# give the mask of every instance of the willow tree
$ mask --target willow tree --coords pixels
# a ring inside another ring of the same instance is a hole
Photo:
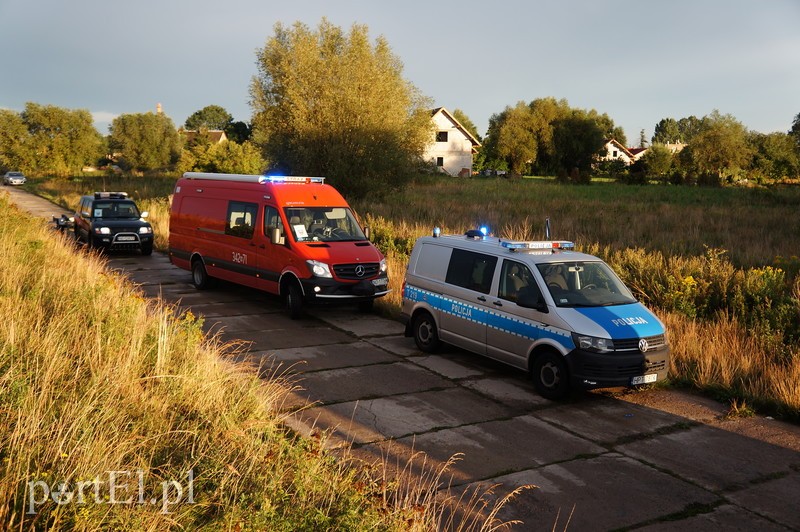
[[[250,93],[253,112],[253,140],[262,147],[266,159],[272,162],[275,169],[296,175],[323,175],[344,192],[356,196],[384,193],[401,188],[421,161],[424,148],[433,137],[430,101],[402,76],[402,64],[382,36],[371,42],[366,25],[353,25],[348,33],[324,19],[314,31],[300,22],[288,27],[277,23],[273,35],[257,53],[258,74],[252,80]]]

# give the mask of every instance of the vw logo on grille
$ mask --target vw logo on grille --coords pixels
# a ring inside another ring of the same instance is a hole
[[[358,265],[355,269],[355,273],[357,277],[361,277],[364,275],[365,271],[365,267],[362,265]]]
[[[641,338],[638,344],[639,351],[643,353],[647,352],[649,346],[648,342],[645,338]]]

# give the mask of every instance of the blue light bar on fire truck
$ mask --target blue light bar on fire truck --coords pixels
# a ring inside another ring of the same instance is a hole
[[[501,246],[512,251],[537,250],[571,250],[575,247],[573,242],[569,241],[502,241]]]
[[[256,183],[263,184],[268,182],[273,183],[318,184],[324,184],[324,177],[283,176],[270,176],[260,175],[238,174],[209,173],[193,172],[187,172],[183,174],[184,178],[196,180],[212,180]]]
[[[291,176],[264,176],[260,182],[264,182],[268,181],[272,183],[284,183],[307,184],[324,184],[324,177],[313,177]]]

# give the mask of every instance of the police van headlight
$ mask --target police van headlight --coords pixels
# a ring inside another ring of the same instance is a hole
[[[312,274],[317,277],[328,278],[333,278],[328,264],[319,261],[311,260],[307,260],[306,262]]]
[[[94,229],[96,234],[101,234],[106,235],[111,234],[111,231],[109,227],[98,227]]]
[[[138,231],[140,235],[141,234],[148,234],[152,233],[152,228],[147,226],[142,226],[144,227],[140,227]]]
[[[615,351],[612,339],[601,338],[573,333],[572,335],[574,343],[580,349],[602,353]]]
[[[387,271],[387,262],[385,258],[383,260],[382,258],[379,264],[379,268],[381,273],[386,273]]]

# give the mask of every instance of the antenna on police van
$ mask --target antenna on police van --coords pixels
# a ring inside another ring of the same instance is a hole
[[[551,226],[550,219],[551,218],[547,217],[545,223],[545,240],[550,240],[551,238]]]

